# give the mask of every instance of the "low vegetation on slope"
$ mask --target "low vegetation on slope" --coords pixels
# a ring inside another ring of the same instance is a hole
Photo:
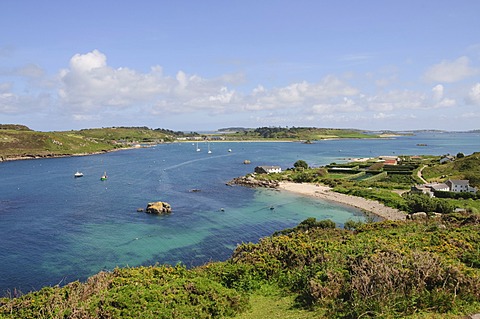
[[[86,154],[109,151],[118,148],[128,147],[136,143],[158,143],[166,141],[173,141],[175,135],[180,133],[167,130],[129,127],[90,129],[77,131],[55,132],[41,132],[33,131],[24,126],[18,125],[0,125],[0,159],[48,157],[81,154]]]
[[[470,185],[480,187],[480,152],[476,152],[467,156],[457,156],[453,161],[442,164],[429,165],[428,167],[424,168],[422,173],[427,180],[436,181],[444,181],[447,179],[467,179],[470,181]]]
[[[439,313],[444,318],[462,318],[462,314],[480,313],[480,224],[478,218],[465,214],[462,219],[447,219],[420,223],[408,222],[391,222],[369,223],[348,222],[345,229],[339,229],[331,222],[308,219],[296,227],[262,239],[258,244],[246,243],[238,246],[229,261],[212,263],[189,270],[182,266],[159,266],[117,269],[111,272],[101,272],[84,283],[75,282],[62,287],[50,287],[12,299],[0,300],[0,318],[220,318],[242,314],[241,318],[269,318],[267,314],[256,306],[260,303],[285,317],[302,318],[391,318],[395,317],[418,318],[438,318]],[[287,307],[283,304],[277,308],[275,303],[291,300],[292,304]],[[270,294],[258,294],[269,289]]]
[[[230,134],[224,135],[228,139],[239,140],[262,139],[300,140],[308,141],[337,138],[378,138],[380,135],[371,134],[362,130],[346,129],[321,128],[311,127],[261,127],[254,129],[223,129]]]

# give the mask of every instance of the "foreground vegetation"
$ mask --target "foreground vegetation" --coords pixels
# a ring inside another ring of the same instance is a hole
[[[84,283],[74,282],[62,287],[49,287],[13,299],[5,298],[0,301],[0,318],[220,318],[227,317],[250,318],[271,318],[274,313],[279,317],[300,318],[438,318],[438,313],[444,318],[462,318],[463,314],[480,313],[480,219],[465,214],[459,219],[432,220],[420,223],[411,222],[347,223],[346,229],[337,229],[331,221],[317,221],[311,217],[296,227],[262,239],[258,244],[246,243],[238,246],[230,259],[224,262],[211,263],[190,270],[182,266],[159,266],[117,269],[111,272],[101,272]]]

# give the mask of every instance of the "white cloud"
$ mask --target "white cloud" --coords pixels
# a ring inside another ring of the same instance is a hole
[[[311,123],[316,126],[322,123],[351,123],[351,128],[372,120],[406,121],[416,116],[423,116],[435,108],[451,108],[457,106],[457,99],[473,105],[480,105],[480,83],[473,85],[465,99],[466,89],[458,85],[453,88],[444,83],[437,82],[427,91],[397,88],[386,92],[386,87],[397,81],[395,70],[387,70],[380,73],[369,73],[369,87],[378,91],[362,91],[350,83],[357,83],[355,77],[328,75],[315,82],[301,81],[271,88],[261,85],[249,90],[242,87],[245,82],[245,74],[227,74],[212,78],[205,78],[196,74],[189,74],[181,70],[171,76],[165,75],[161,66],[153,66],[148,72],[140,72],[126,67],[114,68],[108,65],[107,55],[97,50],[84,54],[76,54],[71,58],[68,67],[59,71],[55,80],[47,79],[41,67],[33,64],[7,70],[4,82],[0,82],[0,114],[37,114],[58,115],[78,122],[89,123],[117,123],[121,125],[131,118],[139,122],[151,123],[152,118],[164,120],[167,116],[182,118],[183,114],[206,117],[214,115],[219,119],[231,116],[231,120],[249,116],[252,121],[256,118],[264,118],[269,125]],[[450,67],[463,65],[463,75],[473,72],[466,57],[450,62],[441,62],[432,73],[437,78]],[[466,113],[472,111],[466,107],[462,110]],[[450,79],[462,77],[457,74]],[[413,114],[405,115],[408,109]],[[464,93],[459,99],[459,91]]]
[[[170,79],[161,77],[161,68],[157,67],[152,68],[151,72],[146,74],[140,74],[133,70],[126,68],[122,68],[114,69],[108,66],[106,56],[100,52],[96,50],[84,55],[77,54],[73,56],[70,62],[70,68],[61,71],[60,74],[61,87],[58,92],[61,105],[67,108],[71,108],[75,112],[79,112],[88,111],[105,107],[112,107],[116,108],[129,107],[138,103],[144,103],[150,99],[154,98],[156,94],[168,91]]]
[[[73,71],[80,72],[87,72],[92,70],[106,67],[106,56],[102,53],[97,50],[93,50],[93,51],[86,54],[80,55],[82,54],[76,54],[71,58],[70,63],[70,67]]]
[[[453,107],[457,105],[456,99],[444,98],[438,102],[433,105],[433,108],[442,108]]]
[[[43,77],[45,73],[43,69],[37,65],[33,64],[28,64],[15,70],[14,74],[21,76],[29,78],[39,78]]]
[[[17,108],[16,106],[17,102],[17,98],[14,94],[6,92],[2,92],[4,93],[0,93],[0,113],[7,114],[13,113],[17,113]]]
[[[432,108],[441,108],[452,107],[456,105],[457,104],[455,99],[444,97],[444,86],[440,84],[438,84],[432,88]]]
[[[51,103],[51,99],[50,94],[42,93],[35,95],[22,94],[22,95],[17,94],[7,91],[3,91],[5,92],[0,92],[0,114],[31,114],[48,108]]]
[[[469,92],[467,99],[467,103],[474,105],[480,106],[480,83],[477,83],[473,86],[472,86]]]
[[[374,119],[379,119],[381,120],[390,118],[394,118],[395,116],[395,114],[388,114],[381,112],[379,113],[375,113],[373,116]]]
[[[436,101],[440,101],[443,97],[444,92],[444,88],[443,85],[439,84],[432,88],[433,99]]]
[[[379,112],[383,112],[401,109],[417,109],[421,108],[426,107],[427,102],[426,97],[423,93],[413,91],[405,90],[393,90],[386,93],[379,94],[368,97],[365,98],[365,102],[370,110]]]
[[[13,86],[11,82],[2,82],[4,83],[0,83],[0,93],[4,93],[11,92],[12,88],[12,86]]]
[[[464,79],[479,73],[479,70],[474,68],[470,66],[470,60],[467,56],[463,56],[453,61],[449,61],[445,60],[429,68],[425,73],[424,78],[428,81],[433,82],[437,82],[450,83],[457,82]]]
[[[341,113],[360,112],[364,110],[361,106],[357,105],[357,103],[352,99],[345,97],[343,99],[335,103],[325,104],[327,103],[313,105],[311,108],[311,112],[315,114],[322,114]]]
[[[343,97],[350,97],[359,93],[359,90],[349,85],[338,78],[333,76],[328,76],[317,83],[309,83],[305,81],[298,83],[294,83],[284,87],[267,90],[262,86],[259,86],[253,90],[244,109],[249,111],[254,110],[264,110],[300,107],[310,108],[315,105],[324,104],[337,104],[333,101],[338,100],[343,101]]]

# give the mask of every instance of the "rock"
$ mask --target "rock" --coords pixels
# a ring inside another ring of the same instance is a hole
[[[410,219],[415,220],[423,220],[427,219],[428,216],[427,215],[425,212],[418,212],[416,213],[410,214]]]
[[[429,217],[432,219],[437,219],[435,220],[442,219],[442,216],[444,216],[440,213],[436,213],[436,212],[431,216]]]
[[[149,214],[155,214],[159,215],[170,214],[172,211],[170,204],[169,204],[165,202],[158,201],[160,202],[154,202],[148,203],[145,212]]]
[[[252,176],[242,176],[244,177],[239,177],[235,178],[226,184],[230,186],[235,185],[239,185],[249,187],[257,187],[274,188],[278,188],[279,184],[279,182],[278,181],[268,180],[258,180],[256,179]]]

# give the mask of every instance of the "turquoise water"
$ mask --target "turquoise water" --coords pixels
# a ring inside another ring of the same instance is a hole
[[[480,150],[480,134],[439,134],[426,134],[383,140],[352,140],[320,141],[313,144],[287,143],[211,143],[212,154],[207,154],[205,145],[200,145],[202,152],[195,152],[196,146],[189,143],[165,144],[150,148],[120,151],[106,154],[80,157],[19,161],[0,163],[0,292],[17,288],[24,292],[50,285],[62,284],[76,280],[83,280],[101,270],[110,270],[117,266],[132,266],[182,262],[188,266],[196,266],[212,260],[226,260],[238,243],[249,241],[255,242],[277,230],[293,226],[308,217],[320,219],[330,218],[340,226],[348,219],[363,219],[363,215],[356,209],[273,190],[225,186],[227,181],[250,172],[258,165],[280,165],[284,169],[292,166],[297,159],[304,159],[312,166],[344,161],[348,158],[398,154],[454,154],[461,152],[468,154]],[[173,206],[173,214],[166,216],[154,216],[137,212],[137,208],[144,208],[149,201],[165,200]],[[78,169],[86,176],[76,179],[72,176]],[[103,182],[99,180],[105,170],[110,178]],[[251,160],[252,165],[243,165],[245,159]],[[418,143],[428,144],[418,148]]]

